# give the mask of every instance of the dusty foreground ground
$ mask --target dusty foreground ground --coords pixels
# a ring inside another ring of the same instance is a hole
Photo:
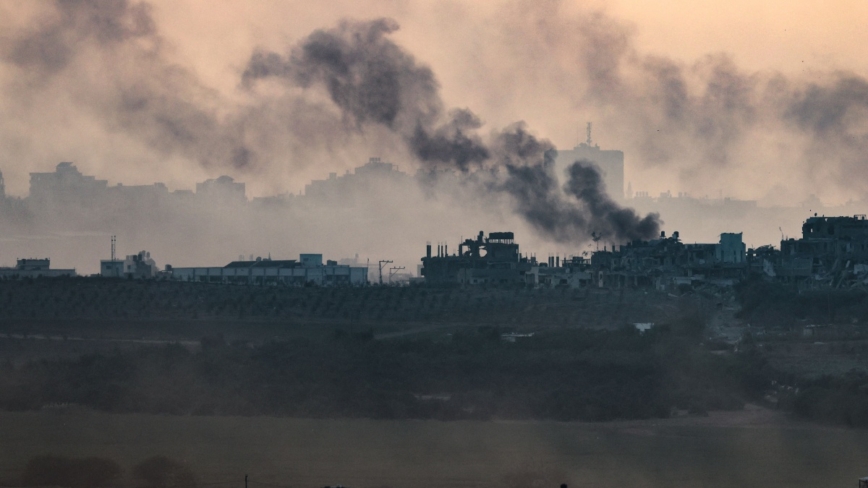
[[[0,413],[0,474],[7,485],[14,483],[26,461],[34,455],[97,456],[114,459],[126,469],[147,457],[160,454],[186,461],[198,475],[202,486],[242,486],[244,473],[250,474],[250,488],[273,486],[314,487],[340,483],[351,487],[556,486],[565,481],[572,487],[771,487],[849,487],[868,472],[868,436],[866,432],[792,422],[773,412],[751,407],[742,412],[716,413],[708,417],[598,424],[542,422],[473,422],[322,420],[114,415],[64,409],[31,413]]]

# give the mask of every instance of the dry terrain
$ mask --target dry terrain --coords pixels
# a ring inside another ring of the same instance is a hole
[[[203,486],[241,486],[244,474],[250,475],[251,488],[274,486],[312,487],[338,483],[354,487],[412,486],[431,487],[557,486],[564,481],[572,486],[617,487],[759,487],[778,486],[819,488],[853,486],[857,477],[868,474],[868,437],[861,431],[816,426],[792,421],[777,413],[750,406],[742,412],[711,413],[708,417],[687,417],[664,420],[615,422],[604,424],[542,422],[475,422],[324,420],[222,417],[191,417],[105,414],[75,409],[54,409],[25,413],[0,413],[0,428],[4,439],[0,446],[0,470],[6,484],[14,484],[25,462],[34,455],[99,456],[113,459],[125,468],[159,453],[190,464]]]

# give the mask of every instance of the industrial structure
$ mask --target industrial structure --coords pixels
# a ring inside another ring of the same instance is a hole
[[[100,276],[105,277],[117,278],[148,279],[158,277],[159,271],[156,262],[152,259],[150,253],[145,250],[133,255],[127,255],[124,260],[119,260],[115,258],[113,253],[112,259],[108,260],[102,260],[100,263]]]
[[[184,268],[167,266],[166,273],[172,280],[218,283],[247,284],[273,284],[301,286],[309,285],[324,286],[360,286],[368,284],[368,268],[343,265],[329,259],[323,265],[322,254],[301,254],[299,260],[275,260],[258,258],[250,261],[234,261],[222,267],[192,267]]]
[[[26,259],[18,259],[15,267],[11,268],[0,268],[0,278],[29,278],[52,277],[69,277],[76,276],[76,269],[50,269],[50,259],[46,258],[35,259],[31,258]]]

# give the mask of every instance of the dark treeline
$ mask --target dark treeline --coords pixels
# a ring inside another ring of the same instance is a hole
[[[864,289],[812,289],[797,285],[751,281],[738,286],[736,293],[741,306],[738,316],[752,326],[740,346],[745,353],[756,357],[758,366],[755,372],[776,398],[777,407],[809,420],[855,427],[868,427],[868,372],[864,367],[868,353],[868,292]],[[792,371],[785,363],[774,368],[767,359],[781,356],[795,360],[796,364],[809,364],[807,370]],[[862,365],[862,369],[853,368],[846,371],[830,373],[825,371],[828,364],[836,360],[844,360],[847,365]]]
[[[140,488],[196,488],[198,484],[196,477],[188,466],[182,463],[164,456],[151,457],[133,466],[127,475],[118,463],[110,459],[97,457],[81,458],[71,458],[59,456],[45,455],[31,458],[24,469],[20,486],[31,487],[96,488],[124,485],[125,480]]]
[[[234,320],[245,319],[282,322],[377,323],[411,323],[439,321],[499,324],[598,326],[605,324],[621,325],[632,321],[661,319],[657,298],[641,292],[627,294],[623,291],[593,290],[502,288],[473,288],[397,287],[377,286],[357,288],[341,287],[336,288],[257,286],[93,278],[0,280],[0,331],[9,323],[33,320],[60,322],[72,319],[100,320],[121,322],[132,319],[164,319],[201,321],[213,319]]]
[[[802,322],[818,324],[839,323],[868,323],[868,290],[863,288],[851,289],[832,289],[828,288],[806,289],[795,284],[773,283],[757,280],[742,284],[737,289],[737,294],[742,307],[739,313],[740,318],[754,324],[766,327],[786,327]]]
[[[739,407],[747,401],[771,405],[810,420],[862,427],[868,426],[868,368],[848,370],[868,363],[868,311],[863,290],[803,290],[787,285],[748,282],[735,291],[741,319],[750,326],[737,346],[709,338],[717,333],[705,325],[728,298],[684,288],[681,298],[639,291],[581,290],[463,289],[411,287],[327,288],[287,288],[91,279],[0,281],[0,331],[8,333],[6,347],[19,340],[38,355],[0,363],[0,409],[32,410],[60,404],[80,405],[108,412],[140,412],[185,415],[264,415],[304,417],[603,420],[670,416],[676,411],[698,413]],[[63,340],[67,336],[185,340],[206,336],[198,345],[140,346],[131,341],[90,348],[97,342]],[[642,316],[658,324],[643,335],[627,324]],[[536,330],[534,335],[504,342],[504,332]],[[662,303],[674,312],[653,316],[654,305]],[[51,335],[55,340],[31,341],[28,334]],[[44,353],[56,346],[62,357]]]
[[[743,399],[759,395],[763,387],[752,382],[750,371],[739,357],[714,355],[699,346],[702,325],[696,317],[688,316],[643,334],[630,327],[612,331],[573,330],[545,332],[511,342],[502,340],[501,330],[489,327],[460,329],[453,334],[423,339],[373,340],[371,333],[337,331],[327,340],[296,339],[253,347],[246,344],[227,344],[220,338],[203,338],[201,350],[194,353],[180,346],[150,347],[124,352],[87,355],[74,360],[36,361],[18,367],[6,366],[0,378],[0,409],[30,410],[56,404],[75,404],[110,412],[139,412],[185,415],[266,415],[304,417],[356,417],[390,419],[510,419],[603,420],[667,417],[676,409],[700,414],[709,410],[742,408]]]

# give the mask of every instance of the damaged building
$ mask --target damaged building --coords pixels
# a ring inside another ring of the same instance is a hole
[[[438,245],[434,256],[429,243],[421,271],[426,283],[472,285],[484,284],[579,288],[586,286],[609,287],[628,287],[655,286],[660,288],[700,282],[727,287],[744,278],[747,270],[746,249],[741,233],[722,233],[718,243],[702,244],[688,244],[681,241],[678,231],[668,238],[663,232],[658,239],[634,241],[622,246],[615,246],[592,253],[589,260],[581,256],[550,256],[547,261],[540,262],[534,257],[521,256],[512,232],[494,232],[485,237],[481,231],[476,239],[466,239],[459,246],[457,253],[450,254],[446,245]]]
[[[431,243],[427,245],[426,255],[422,260],[421,273],[426,283],[433,284],[532,286],[556,287],[563,286],[576,288],[590,283],[590,275],[585,270],[589,264],[581,257],[570,258],[550,257],[548,262],[538,262],[534,256],[522,256],[513,232],[492,232],[486,237],[481,230],[475,239],[466,239],[459,244],[457,253],[449,254],[448,244],[437,244],[436,255],[432,255]]]
[[[422,260],[423,265],[421,272],[427,284],[524,284],[525,275],[534,264],[529,258],[520,256],[519,245],[514,241],[514,232],[491,232],[486,238],[481,230],[476,239],[466,239],[458,245],[458,252],[450,255],[446,244],[438,244],[436,254],[432,256],[432,248],[430,242],[427,246],[426,255]]]
[[[838,287],[845,283],[868,283],[868,220],[865,215],[827,217],[814,215],[803,222],[801,239],[782,239],[779,253],[767,251],[761,256],[754,256],[755,261],[762,261],[764,274],[770,277],[793,281],[809,280],[817,283]]]
[[[744,278],[747,268],[746,249],[741,233],[721,233],[719,243],[685,243],[681,241],[679,231],[668,237],[662,232],[658,239],[633,241],[625,245],[592,253],[591,268],[597,287],[650,286],[665,288],[671,285],[692,285],[698,283],[708,283],[720,286],[729,286]]]

